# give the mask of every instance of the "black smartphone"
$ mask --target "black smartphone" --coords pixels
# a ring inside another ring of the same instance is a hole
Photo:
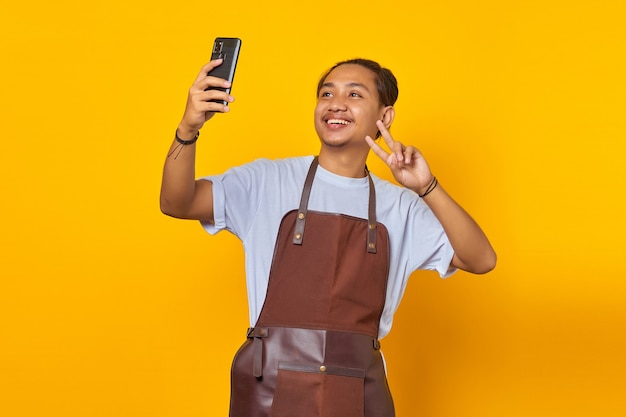
[[[240,49],[241,47],[241,39],[237,38],[231,38],[219,37],[215,39],[212,52],[211,60],[223,59],[223,63],[209,72],[208,75],[213,76],[227,80],[231,83],[231,88],[221,88],[209,87],[230,93],[234,77]],[[212,101],[227,105],[227,101],[213,100]]]

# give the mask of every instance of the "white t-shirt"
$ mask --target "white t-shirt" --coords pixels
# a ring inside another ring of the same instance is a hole
[[[204,227],[211,235],[225,229],[233,233],[242,241],[245,252],[245,265],[250,321],[251,327],[256,323],[265,299],[274,248],[281,220],[286,213],[299,207],[304,182],[313,157],[307,156],[278,160],[260,159],[248,164],[229,169],[223,175],[203,177],[213,182],[214,216],[214,225],[203,223]],[[385,225],[389,233],[390,249],[390,266],[385,306],[380,321],[379,338],[386,336],[390,331],[394,314],[398,307],[411,273],[419,269],[436,270],[444,278],[454,273],[449,269],[453,254],[453,250],[439,222],[425,203],[412,191],[371,175],[376,190],[376,220]],[[309,200],[309,210],[342,214],[367,219],[369,192],[368,178],[349,178],[333,174],[318,165]]]

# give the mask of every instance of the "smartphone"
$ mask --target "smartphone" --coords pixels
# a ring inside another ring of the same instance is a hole
[[[208,89],[216,89],[230,93],[234,79],[235,71],[241,46],[241,39],[235,38],[218,37],[214,41],[211,60],[219,59],[223,59],[223,63],[209,72],[208,75],[213,76],[227,80],[231,83],[231,88],[221,88],[211,87]],[[227,105],[227,101],[217,100],[211,100],[226,105]]]

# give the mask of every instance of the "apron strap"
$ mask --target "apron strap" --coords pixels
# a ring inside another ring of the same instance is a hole
[[[259,378],[263,376],[263,343],[262,338],[268,337],[269,333],[269,329],[260,327],[250,327],[247,332],[247,338],[253,338],[253,377]]]
[[[377,248],[376,247],[376,229],[377,225],[376,218],[376,203],[375,190],[373,182],[366,165],[365,169],[367,174],[369,185],[369,195],[368,218],[368,226],[367,247],[368,253],[376,253]]]
[[[306,220],[308,209],[308,204],[315,173],[319,164],[318,156],[315,156],[309,168],[304,185],[294,231],[293,244],[298,245],[302,245]],[[366,165],[365,170],[367,175],[369,184],[368,220],[367,249],[368,253],[376,253],[376,229],[377,225],[376,220],[376,201],[374,184]]]
[[[309,168],[303,189],[300,204],[296,221],[294,234],[293,243],[297,245],[302,245],[303,238],[309,199],[313,181],[318,164],[319,164],[317,155],[315,156]]]

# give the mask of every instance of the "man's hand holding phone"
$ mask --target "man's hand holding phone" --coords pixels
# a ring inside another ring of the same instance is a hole
[[[212,52],[211,61],[204,66],[189,91],[186,109],[178,131],[180,135],[189,138],[194,137],[206,122],[217,112],[225,113],[229,111],[229,104],[235,100],[230,94],[242,41],[236,38],[217,37],[214,42]]]
[[[217,59],[211,61],[203,67],[193,84],[189,90],[185,112],[178,128],[178,133],[181,138],[193,138],[196,134],[203,126],[205,122],[212,118],[216,112],[224,113],[229,111],[228,103],[232,103],[235,98],[225,91],[229,91],[232,83],[224,79],[209,75],[212,70],[222,65],[224,59]]]

